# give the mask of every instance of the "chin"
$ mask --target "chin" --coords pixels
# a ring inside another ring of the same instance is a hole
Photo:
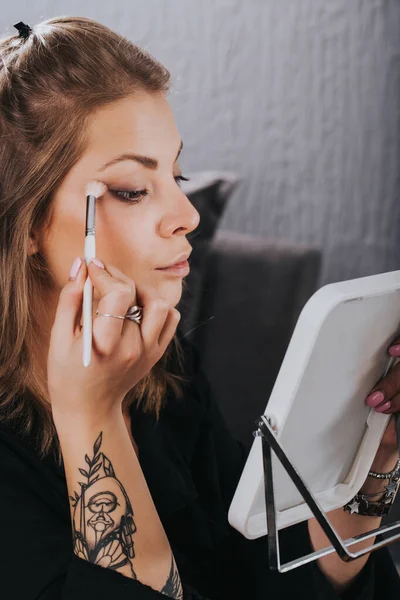
[[[176,307],[179,303],[181,299],[182,295],[182,282],[174,282],[174,284],[169,286],[164,286],[158,289],[155,295],[160,298],[164,299],[169,304],[173,307]]]
[[[175,294],[172,298],[166,300],[170,303],[171,307],[172,306],[175,308],[179,303],[181,299],[182,295],[182,291],[180,289],[180,292]]]

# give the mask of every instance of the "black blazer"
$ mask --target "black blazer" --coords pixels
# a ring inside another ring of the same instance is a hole
[[[184,399],[177,399],[169,392],[159,420],[137,409],[132,409],[132,432],[139,448],[139,459],[154,501],[174,553],[184,588],[184,599],[237,600],[279,599],[330,600],[342,598],[354,600],[398,600],[400,593],[400,580],[387,549],[374,552],[363,570],[343,596],[339,595],[314,563],[283,575],[269,571],[266,538],[250,541],[231,528],[227,520],[227,511],[246,458],[246,450],[232,438],[226,427],[210,390],[209,384],[200,367],[198,355],[192,346],[185,343],[187,358],[186,372],[190,375],[190,383],[185,384]],[[1,524],[0,563],[0,597],[4,600],[146,600],[166,598],[162,594],[132,579],[79,558],[73,553],[69,503],[64,471],[51,455],[41,460],[36,449],[37,422],[30,436],[23,436],[18,425],[0,424],[0,514]],[[311,551],[307,525],[304,523],[281,532],[282,551],[286,560]]]

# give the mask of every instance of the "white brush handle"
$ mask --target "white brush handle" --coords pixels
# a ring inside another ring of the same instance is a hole
[[[83,366],[88,367],[91,361],[92,347],[92,310],[93,288],[90,278],[88,277],[84,285],[83,300]],[[90,261],[90,259],[95,258],[95,235],[87,235],[85,238],[84,257],[87,265]]]

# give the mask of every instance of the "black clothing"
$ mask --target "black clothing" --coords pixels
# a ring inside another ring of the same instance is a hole
[[[245,461],[246,451],[229,434],[214,400],[207,380],[201,370],[197,353],[188,346],[188,372],[192,382],[185,384],[185,396],[180,400],[170,394],[157,423],[154,416],[132,408],[132,432],[139,449],[139,459],[156,507],[171,545],[184,587],[184,600],[208,598],[212,600],[284,600],[288,599],[327,600],[389,600],[400,597],[400,581],[387,549],[374,552],[365,567],[343,596],[339,595],[314,563],[285,574],[269,572],[266,538],[250,541],[231,528],[227,520],[227,511]],[[0,563],[1,574],[0,597],[4,600],[109,600],[160,600],[166,596],[117,572],[85,561],[73,554],[69,501],[64,471],[50,455],[40,460],[35,445],[35,435],[23,436],[14,425],[0,423],[0,504],[1,526]],[[287,560],[311,551],[306,522],[281,532],[281,544]]]

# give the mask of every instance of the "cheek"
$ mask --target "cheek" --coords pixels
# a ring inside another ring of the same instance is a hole
[[[153,256],[155,245],[155,227],[148,215],[139,215],[139,211],[133,207],[119,206],[115,203],[103,203],[97,207],[96,222],[96,248],[98,257],[115,266],[129,277],[134,278],[148,270],[157,262],[157,257]]]

